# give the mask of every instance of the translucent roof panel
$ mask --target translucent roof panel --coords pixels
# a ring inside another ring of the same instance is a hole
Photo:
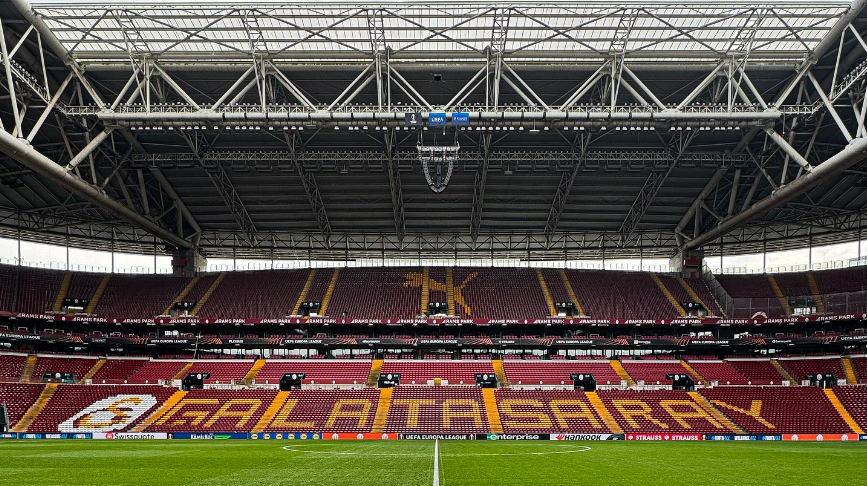
[[[444,61],[482,55],[487,49],[502,50],[506,58],[539,59],[591,58],[615,52],[638,58],[656,59],[673,58],[708,59],[748,52],[751,57],[779,61],[799,60],[816,46],[851,5],[843,2],[733,3],[707,3],[680,5],[661,3],[558,3],[520,2],[508,5],[467,1],[429,5],[404,2],[384,2],[373,8],[357,5],[322,2],[279,5],[253,2],[239,7],[222,4],[143,4],[91,5],[79,3],[50,4],[38,3],[33,7],[73,56],[80,60],[125,60],[132,54],[158,55],[162,59],[196,60],[215,53],[227,58],[248,57],[254,53],[288,59],[322,59],[369,57],[376,48],[390,48],[393,59],[429,57]]]

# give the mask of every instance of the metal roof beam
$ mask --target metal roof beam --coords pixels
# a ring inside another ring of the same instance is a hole
[[[314,175],[305,169],[299,156],[299,152],[301,145],[300,137],[296,132],[290,135],[286,133],[285,138],[290,149],[289,154],[290,159],[301,181],[320,231],[326,237],[330,237],[332,230],[318,186]]]
[[[681,246],[685,250],[698,248],[742,226],[748,222],[789,201],[831,177],[842,172],[857,163],[867,159],[867,138],[857,138],[835,155],[818,165],[810,172],[806,172],[800,177],[779,188],[766,197],[735,216],[722,221],[715,227],[703,233],[692,240],[686,242]]]

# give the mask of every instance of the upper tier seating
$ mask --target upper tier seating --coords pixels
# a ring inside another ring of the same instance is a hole
[[[426,385],[428,381],[437,378],[447,380],[449,385],[475,385],[475,373],[495,374],[490,361],[475,360],[459,361],[438,361],[418,360],[414,361],[400,360],[385,360],[380,373],[401,373],[401,385]]]
[[[825,295],[855,292],[862,292],[867,290],[867,266],[857,266],[852,268],[825,270],[814,272],[814,277],[821,294]]]
[[[51,398],[29,428],[27,432],[117,432],[129,430],[132,426],[148,417],[152,413],[177,390],[158,386],[92,385],[88,386],[74,385],[59,385]],[[74,416],[101,400],[106,400],[79,417]]]
[[[606,407],[626,433],[727,433],[729,429],[708,413],[686,391],[658,390],[633,390],[602,390],[597,393]]]
[[[773,365],[769,359],[727,359],[726,361],[736,370],[741,374],[748,378],[753,385],[779,384],[786,379]]]
[[[42,314],[51,309],[58,292],[63,275],[62,272],[26,267],[19,267],[18,286],[18,297],[16,303],[16,312]]]
[[[781,358],[777,360],[795,380],[799,384],[806,379],[805,374],[822,373],[833,373],[837,379],[845,379],[846,376],[841,359],[838,356],[833,358],[801,358],[799,359]]]
[[[33,383],[0,383],[0,404],[5,404],[7,410],[10,427],[10,429],[21,419],[31,406],[39,397],[46,385]]]
[[[127,378],[127,383],[136,383],[155,384],[160,380],[170,380],[182,370],[187,365],[187,361],[179,360],[154,360],[148,362]]]
[[[716,381],[721,385],[745,385],[749,384],[750,380],[736,369],[729,363],[725,361],[707,360],[687,360],[690,367],[708,382]]]
[[[281,377],[287,373],[305,373],[305,378],[302,383],[319,384],[364,384],[370,372],[370,362],[357,360],[277,360],[269,359],[256,376],[255,383],[267,383],[274,384],[279,383]]]
[[[734,318],[751,318],[756,312],[764,312],[769,318],[780,317],[786,314],[767,277],[763,275],[740,276],[724,275],[715,276],[725,290],[734,299]]]
[[[96,314],[107,317],[153,317],[162,314],[187,283],[188,279],[179,277],[147,275],[112,275],[94,311]]]
[[[91,299],[105,275],[93,273],[72,272],[69,287],[66,294],[66,298],[73,299]]]
[[[92,378],[94,384],[102,384],[123,383],[136,372],[148,363],[148,359],[113,358],[109,357],[106,361],[97,371]]]
[[[348,318],[392,319],[397,318],[413,318],[421,313],[421,287],[413,284],[422,282],[412,281],[413,285],[407,285],[410,274],[421,275],[421,270],[417,268],[388,267],[380,269],[362,268],[351,268],[341,269],[338,275],[338,279],[326,311],[330,317],[341,318],[344,312]]]
[[[455,304],[455,314],[463,317],[500,319],[520,317],[527,318],[541,318],[550,315],[549,308],[535,271],[531,269],[511,268],[496,268],[474,269],[461,267],[454,269],[455,298],[459,300],[459,294],[465,298],[466,307],[459,303]]]
[[[385,427],[386,433],[441,433],[464,434],[486,433],[490,429],[481,388],[475,387],[406,387],[400,386],[394,389]]]
[[[719,316],[723,316],[721,309],[712,293],[705,283],[701,278],[695,277],[697,278],[686,278],[684,279],[690,287],[701,299],[704,304],[710,308],[708,310],[711,315]]]
[[[806,273],[781,273],[774,276],[774,277],[782,292],[787,298],[798,297],[812,296],[812,291],[809,284]]]
[[[553,302],[568,302],[572,300],[559,270],[549,269],[543,269],[542,272],[550,293]]]
[[[700,390],[701,394],[713,403],[717,409],[749,433],[775,434],[814,433],[844,434],[853,432],[839,414],[821,389],[813,387],[716,387]]]
[[[213,383],[222,384],[241,381],[253,365],[254,360],[217,360],[198,360],[194,362],[192,366],[185,374],[210,373],[210,377],[204,383]]]
[[[286,401],[266,428],[264,432],[322,432],[367,433],[371,429],[378,406],[380,394],[379,389],[345,390],[309,390],[304,389],[291,391]]]
[[[609,361],[585,360],[560,360],[554,361],[528,360],[505,360],[503,364],[507,378],[511,384],[522,385],[556,385],[565,384],[569,386],[572,382],[569,376],[573,373],[591,373],[599,386],[610,384],[619,385],[622,379],[611,366]]]
[[[867,430],[867,387],[863,386],[839,386],[832,389],[844,407],[855,421],[863,430]]]
[[[496,393],[498,408],[504,433],[560,432],[565,433],[610,433],[611,431],[595,410],[583,391],[571,390],[547,390],[541,391],[498,389]]]
[[[205,318],[240,318],[244,317],[255,318],[281,318],[290,314],[302,290],[308,274],[309,270],[266,270],[246,272],[228,272],[225,277],[196,315]]]
[[[567,271],[568,278],[585,313],[590,316],[626,319],[657,318],[668,318],[678,316],[677,312],[648,273],[641,273],[610,271],[572,271]]]
[[[21,379],[27,359],[27,355],[0,355],[0,381],[18,381]]]
[[[667,374],[687,374],[687,370],[682,365],[679,361],[672,360],[660,361],[634,360],[622,360],[621,363],[629,375],[637,382],[642,380],[647,384],[671,384],[671,380],[666,377]]]
[[[181,400],[145,429],[150,432],[248,432],[254,427],[277,396],[277,390],[248,389],[233,390],[217,389],[192,389]]]
[[[0,310],[13,311],[13,305],[15,300],[17,272],[18,266],[0,265]]]
[[[97,362],[99,358],[84,356],[74,356],[52,357],[42,354],[38,354],[35,367],[30,381],[36,382],[40,382],[44,373],[54,373],[73,372],[77,381],[82,379],[87,373]]]

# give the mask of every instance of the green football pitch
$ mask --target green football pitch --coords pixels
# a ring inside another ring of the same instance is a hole
[[[334,486],[395,485],[433,485],[437,475],[440,485],[662,485],[854,485],[867,483],[867,443],[719,442],[651,442],[439,441],[179,441],[0,441],[0,485],[313,485]]]

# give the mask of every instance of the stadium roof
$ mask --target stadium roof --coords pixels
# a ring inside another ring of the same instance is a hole
[[[520,2],[506,5],[478,2],[386,2],[364,7],[349,3],[147,4],[28,3],[14,0],[0,5],[7,63],[0,65],[0,151],[0,234],[87,247],[153,251],[154,242],[197,249],[205,255],[339,258],[376,255],[491,255],[527,258],[569,258],[672,255],[678,248],[737,253],[860,239],[867,194],[863,110],[867,67],[865,2],[692,3]],[[405,113],[416,113],[425,128],[407,128]],[[430,126],[430,114],[445,113],[446,126]],[[467,125],[455,125],[453,113],[468,113]]]

